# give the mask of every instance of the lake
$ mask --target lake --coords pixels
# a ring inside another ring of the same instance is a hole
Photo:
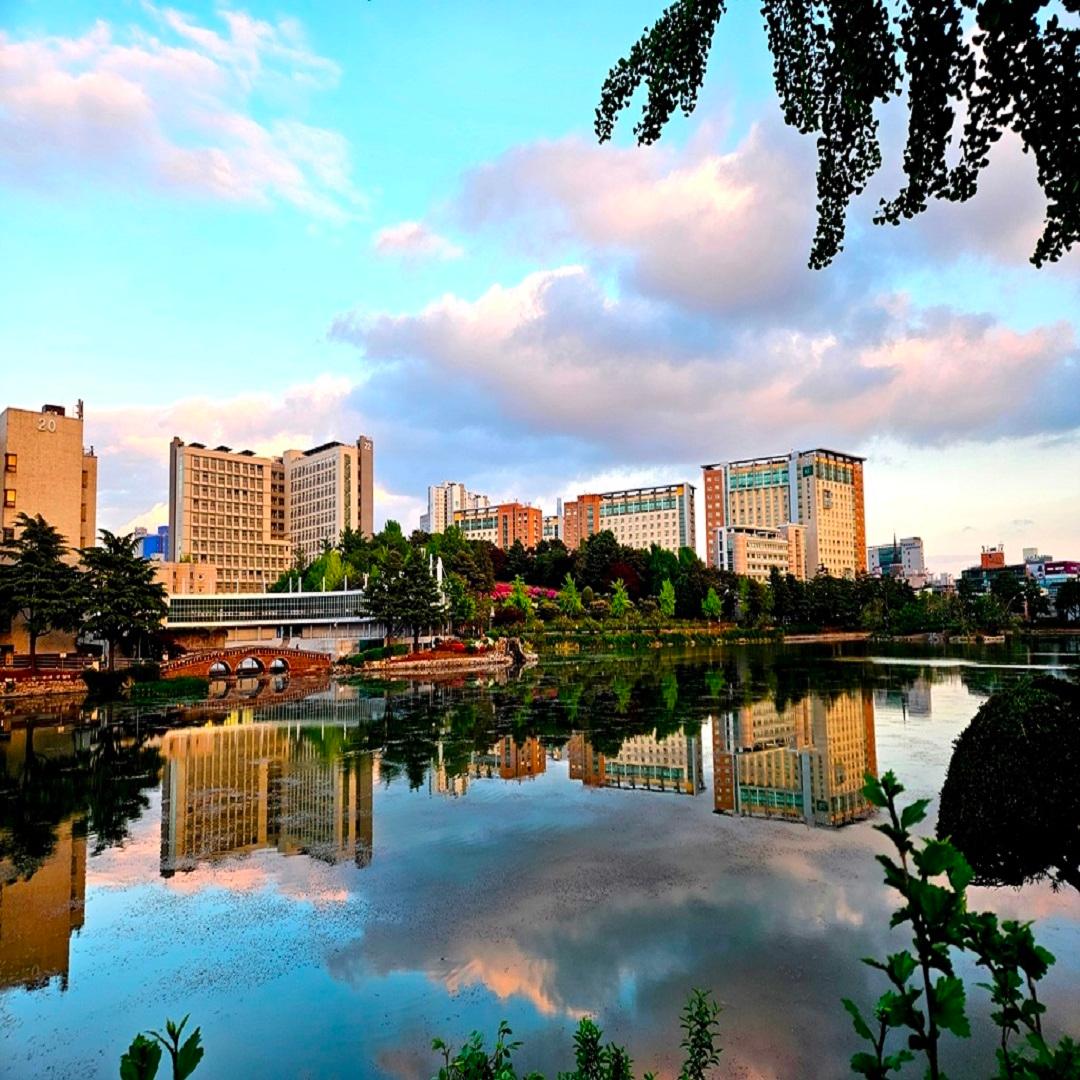
[[[590,1015],[632,1054],[636,1067],[670,1075],[678,1061],[678,1012],[691,987],[708,988],[720,1002],[723,1077],[840,1077],[858,1043],[839,998],[871,1003],[884,987],[859,960],[900,946],[886,927],[894,904],[872,855],[886,849],[859,791],[863,769],[895,770],[913,797],[938,797],[955,738],[994,689],[1032,670],[1074,670],[1080,661],[1076,640],[963,649],[863,645],[659,649],[631,656],[552,656],[519,675],[451,682],[304,688],[281,683],[212,688],[221,697],[178,712],[118,706],[3,719],[0,771],[0,1077],[110,1077],[133,1034],[189,1013],[202,1030],[207,1055],[195,1077],[427,1077],[435,1073],[434,1035],[459,1044],[475,1028],[490,1034],[505,1017],[523,1043],[518,1064],[553,1074],[570,1065],[570,1036],[580,1016]],[[1037,936],[1058,958],[1043,986],[1053,1033],[1080,1033],[1080,893],[1041,882],[1019,888],[971,888],[971,905],[1037,922]],[[984,992],[973,992],[974,1038],[950,1044],[945,1064],[955,1076],[990,1074],[993,1050]]]

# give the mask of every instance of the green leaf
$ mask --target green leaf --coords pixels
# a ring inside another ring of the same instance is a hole
[[[905,807],[901,814],[901,824],[904,829],[908,829],[912,826],[924,820],[926,816],[926,810],[930,803],[930,799],[919,799]]]
[[[915,959],[907,950],[888,956],[888,972],[893,979],[900,984],[905,984],[914,972],[918,963]]]
[[[128,1049],[121,1058],[119,1071],[121,1080],[155,1080],[162,1053],[161,1047],[154,1041],[139,1034],[135,1038]]]
[[[174,1060],[174,1080],[186,1080],[194,1071],[204,1056],[204,1051],[201,1045],[201,1029],[197,1027],[180,1048]]]
[[[940,1030],[947,1030],[960,1037],[970,1037],[970,1027],[965,1011],[965,992],[963,982],[955,976],[942,976],[935,984],[931,1015]]]
[[[864,785],[862,789],[863,796],[873,805],[880,808],[885,808],[888,804],[888,800],[882,787],[881,781],[871,773],[867,772],[864,776]]]
[[[881,1076],[879,1065],[876,1057],[866,1052],[857,1052],[850,1060],[850,1066],[853,1073],[871,1078],[875,1078]]]
[[[863,1018],[856,1004],[850,999],[844,998],[842,1001],[843,1006],[852,1018],[854,1028],[857,1034],[871,1043],[874,1039],[873,1033]]]

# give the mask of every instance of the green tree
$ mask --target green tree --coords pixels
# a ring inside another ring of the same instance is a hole
[[[580,616],[583,611],[583,603],[575,582],[568,571],[562,586],[558,593],[557,600],[561,612],[570,619]]]
[[[446,613],[443,597],[429,569],[426,556],[422,550],[413,550],[406,556],[393,549],[386,556],[382,564],[370,574],[364,600],[370,614],[385,625],[388,638],[408,631],[412,635],[414,651],[419,648],[419,637],[422,632],[440,624]]]
[[[15,537],[0,545],[0,609],[7,617],[23,619],[29,641],[30,668],[36,668],[38,638],[52,630],[74,630],[78,626],[81,612],[82,592],[79,573],[67,560],[69,549],[61,534],[40,515],[31,517],[23,513],[15,521]]]
[[[1054,602],[1055,608],[1059,616],[1069,622],[1080,617],[1080,578],[1065,581],[1058,588]]]
[[[1080,34],[1049,0],[929,0],[888,5],[882,0],[842,0],[816,5],[797,0],[763,0],[762,9],[778,95],[786,123],[816,138],[818,227],[810,253],[810,267],[823,268],[842,249],[848,205],[882,164],[876,108],[902,93],[909,115],[903,166],[907,181],[894,199],[881,201],[875,222],[897,224],[924,211],[932,198],[963,202],[974,194],[992,144],[1012,130],[1033,158],[1047,203],[1045,227],[1031,258],[1036,267],[1061,258],[1080,237],[1080,139]],[[674,0],[607,75],[594,124],[600,141],[611,138],[616,120],[643,82],[647,88],[642,119],[634,129],[639,144],[656,142],[676,108],[690,115],[702,84],[715,28],[726,7],[725,0]],[[963,118],[957,149],[952,146],[958,117]],[[1068,0],[1059,6],[1075,16],[1075,0]]]
[[[81,553],[85,571],[82,582],[85,593],[86,613],[83,624],[84,632],[107,642],[109,649],[109,669],[115,668],[115,655],[119,646],[142,635],[152,635],[158,632],[167,612],[166,593],[163,585],[155,580],[153,564],[138,554],[138,540],[133,534],[117,535],[107,530],[100,530],[100,546],[84,548]]]
[[[505,606],[519,611],[527,618],[532,614],[534,605],[522,576],[516,576],[511,583],[511,590],[505,602]]]
[[[621,619],[627,615],[631,604],[624,580],[620,578],[613,583],[612,596],[610,602],[610,612],[615,617]]]
[[[722,614],[722,603],[714,587],[710,586],[706,595],[701,604],[701,609],[703,616],[710,620],[716,621],[720,619]]]
[[[674,616],[675,611],[676,599],[675,589],[670,579],[664,579],[660,589],[658,600],[658,604],[661,615],[669,619]]]

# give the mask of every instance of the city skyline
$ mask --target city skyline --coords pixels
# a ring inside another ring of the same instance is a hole
[[[26,409],[87,398],[86,439],[99,453],[99,525],[113,529],[164,522],[169,436],[175,431],[264,453],[364,430],[380,445],[375,521],[417,525],[426,487],[448,474],[497,501],[525,500],[550,512],[557,498],[696,478],[698,464],[811,445],[839,446],[867,458],[867,542],[918,533],[934,570],[960,570],[986,542],[1070,554],[1078,532],[1075,463],[1080,453],[1080,369],[1076,362],[1077,254],[1038,272],[1026,263],[1042,210],[1028,161],[1005,140],[972,204],[940,207],[895,231],[869,226],[876,199],[895,185],[887,171],[853,207],[847,249],[827,272],[805,270],[813,207],[812,144],[780,126],[757,12],[730,12],[716,38],[717,66],[694,117],[679,120],[656,148],[633,149],[627,121],[611,147],[595,147],[589,124],[603,74],[655,12],[651,3],[598,3],[553,18],[520,10],[492,20],[471,2],[450,13],[366,4],[346,13],[247,5],[225,13],[203,2],[172,8],[77,1],[48,11],[16,3],[0,43],[14,75],[0,94],[5,129],[29,149],[0,169],[11,258],[2,270],[6,304],[0,350],[21,362],[7,403]],[[900,159],[886,111],[886,159]]]

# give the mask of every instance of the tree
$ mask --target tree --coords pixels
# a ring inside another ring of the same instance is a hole
[[[1055,607],[1058,614],[1067,621],[1071,621],[1075,618],[1080,617],[1080,579],[1070,579],[1059,585],[1055,598]]]
[[[52,630],[74,630],[79,623],[81,594],[78,571],[66,560],[69,550],[61,534],[40,515],[31,517],[23,513],[16,520],[16,536],[0,545],[0,612],[23,619],[29,641],[30,668],[36,668],[37,643],[40,636]]]
[[[385,625],[388,638],[403,632],[412,632],[414,652],[419,648],[419,637],[422,631],[442,622],[445,615],[445,605],[437,584],[428,567],[426,555],[420,550],[412,550],[407,557],[395,550],[389,553],[382,565],[371,573],[365,593],[365,600],[368,612]]]
[[[533,603],[522,576],[516,576],[511,583],[511,591],[505,602],[505,606],[517,610],[527,618],[533,612]]]
[[[719,620],[722,614],[722,604],[718,595],[714,587],[710,586],[706,595],[701,604],[702,615],[711,620],[715,621]]]
[[[620,578],[613,583],[613,588],[612,597],[610,603],[610,611],[613,616],[617,618],[623,618],[628,612],[630,605],[630,599],[624,581]]]
[[[582,600],[572,576],[568,572],[565,577],[563,585],[557,596],[557,602],[562,613],[569,618],[573,618],[582,614],[583,608]]]
[[[1045,228],[1030,260],[1037,266],[1061,258],[1080,236],[1080,30],[1064,25],[1050,0],[906,0],[892,9],[882,0],[838,0],[814,5],[801,0],[763,0],[762,9],[778,95],[786,123],[805,135],[816,135],[818,225],[808,261],[812,269],[827,266],[843,246],[847,206],[882,164],[876,107],[899,94],[906,96],[908,127],[904,159],[905,185],[895,198],[881,202],[874,222],[896,224],[925,210],[931,198],[965,201],[974,194],[992,144],[1010,130],[1033,156],[1047,204]],[[641,145],[656,142],[675,109],[691,114],[703,81],[714,31],[726,5],[725,0],[675,0],[611,70],[603,86],[594,124],[600,142],[611,138],[616,121],[643,82],[648,87],[642,118],[633,131]],[[964,117],[957,152],[950,148],[958,117]],[[1075,16],[1076,0],[1067,0],[1059,6]],[[965,12],[974,8],[974,34]]]
[[[669,579],[665,579],[662,583],[658,599],[658,604],[660,612],[665,618],[671,618],[675,612],[676,597],[674,587]]]
[[[115,656],[118,646],[143,634],[150,635],[158,631],[167,612],[166,593],[163,585],[155,580],[153,565],[138,554],[138,540],[133,534],[117,535],[107,530],[100,530],[101,546],[84,548],[81,553],[85,571],[82,582],[86,600],[86,613],[83,628],[88,635],[100,638],[109,644],[109,670],[115,668]]]

